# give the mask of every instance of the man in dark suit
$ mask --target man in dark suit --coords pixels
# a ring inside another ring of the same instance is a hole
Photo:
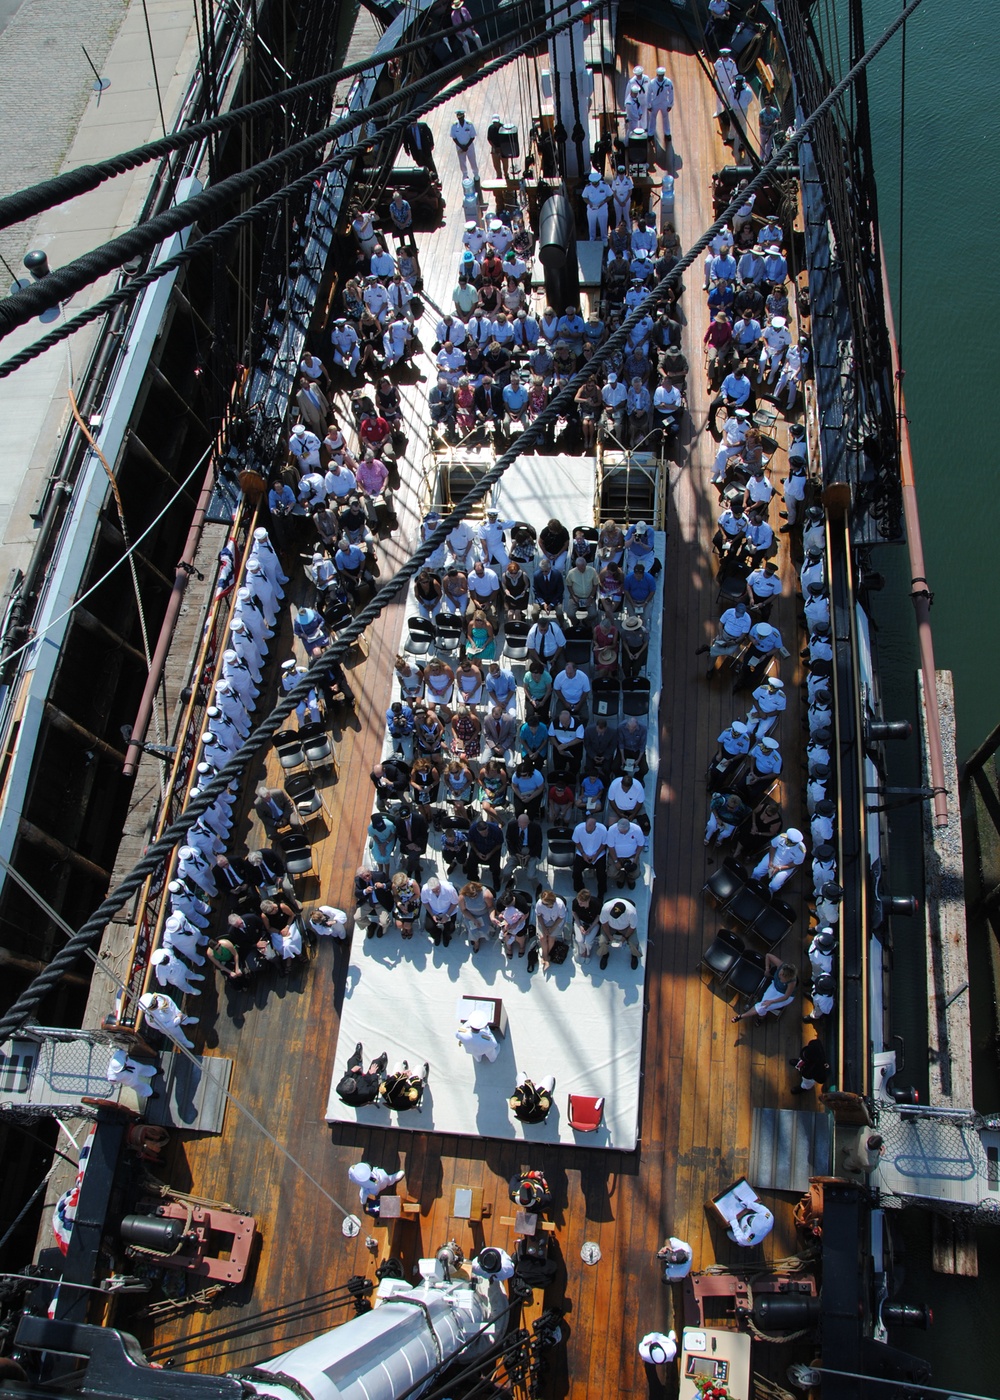
[[[254,805],[254,810],[269,834],[287,826],[302,829],[302,821],[291,799],[283,788],[265,787],[259,788]]]
[[[533,873],[535,862],[542,857],[543,843],[542,827],[539,822],[532,820],[525,812],[508,823],[505,834],[508,852],[512,861],[511,878],[520,868],[526,868],[529,874]]]
[[[398,834],[400,849],[408,875],[418,881],[421,877],[421,858],[426,851],[428,836],[428,824],[425,818],[408,805],[394,823]]]
[[[428,125],[420,120],[413,123],[404,130],[402,142],[406,154],[417,164],[428,170],[434,178],[437,178],[437,172],[433,157],[434,137]]]

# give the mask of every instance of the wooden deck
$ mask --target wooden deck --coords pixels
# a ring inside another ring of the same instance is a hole
[[[646,964],[647,1010],[640,1150],[631,1154],[560,1149],[527,1155],[524,1145],[327,1126],[323,1118],[343,991],[344,954],[324,942],[308,971],[238,994],[210,988],[199,1001],[206,1046],[236,1059],[232,1089],[338,1201],[353,1211],[358,1203],[346,1171],[359,1158],[406,1172],[405,1189],[422,1207],[419,1218],[398,1227],[408,1262],[455,1237],[467,1254],[485,1242],[513,1246],[506,1179],[524,1166],[542,1167],[554,1190],[557,1246],[565,1267],[546,1298],[567,1308],[568,1342],[553,1360],[549,1392],[584,1400],[615,1393],[634,1398],[656,1391],[635,1351],[644,1332],[678,1325],[670,1290],[660,1282],[653,1254],[669,1232],[693,1245],[695,1267],[779,1258],[795,1252],[790,1196],[772,1200],[778,1223],[762,1250],[738,1251],[706,1217],[705,1202],[747,1168],[753,1106],[794,1107],[788,1058],[802,1043],[798,1005],[763,1031],[730,1025],[731,1007],[705,984],[695,967],[718,922],[699,894],[707,870],[702,838],[706,809],[704,774],[720,730],[747,707],[724,682],[708,685],[696,648],[711,637],[717,615],[710,543],[718,507],[709,480],[715,445],[704,429],[707,403],[699,346],[707,318],[698,267],[687,276],[690,439],[670,479],[667,564],[662,579],[665,613],[660,773],[655,858],[657,877]],[[231,1109],[221,1138],[177,1142],[169,1176],[175,1186],[233,1201],[258,1216],[263,1238],[253,1287],[209,1315],[193,1313],[156,1325],[154,1357],[219,1371],[267,1357],[351,1315],[315,1302],[295,1325],[275,1325],[267,1310],[312,1298],[372,1268],[363,1238],[343,1240],[338,1213],[267,1139]],[[382,720],[403,615],[397,604],[370,631],[370,655],[351,675],[360,696],[357,725],[342,734],[340,782],[325,792],[333,814],[328,835],[314,847],[322,900],[347,907],[372,799],[368,775],[382,743]],[[712,117],[715,99],[694,57],[621,42],[623,72],[640,60],[649,73],[662,61],[676,84],[677,223],[685,247],[711,222],[710,173],[727,160]],[[432,120],[448,212],[447,227],[420,240],[428,305],[449,306],[462,228],[460,178],[447,130],[454,116],[449,106]],[[787,780],[782,793],[789,821],[799,817],[797,625],[793,572],[782,535],[784,595],[774,617],[793,656],[782,666],[791,701],[782,728]],[[412,449],[399,507],[404,526],[387,552],[390,564],[402,556],[415,531],[427,380],[406,389]],[[479,130],[479,169],[490,174],[484,130],[493,111],[515,113],[520,89],[514,68],[469,91],[464,106]],[[482,1187],[493,1217],[474,1227],[449,1215],[456,1186]],[[604,1258],[591,1268],[579,1258],[584,1241],[597,1241]],[[803,917],[783,952],[798,959]],[[784,453],[778,453],[775,476],[784,476]],[[785,891],[797,899],[802,878]]]

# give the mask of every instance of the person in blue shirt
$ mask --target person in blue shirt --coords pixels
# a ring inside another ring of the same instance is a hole
[[[295,509],[297,502],[297,496],[290,486],[279,477],[275,477],[268,492],[268,504],[270,515],[271,532],[276,546],[279,552],[288,546],[290,528],[290,517]]]
[[[544,766],[547,754],[549,734],[548,726],[535,714],[531,719],[522,724],[518,737],[518,748],[526,757],[536,760]]]
[[[397,700],[391,703],[385,714],[388,733],[392,740],[395,752],[401,755],[406,762],[411,762],[413,754],[413,737],[415,725],[415,718],[413,708],[402,701]]]
[[[651,607],[652,600],[656,590],[656,580],[651,574],[647,573],[643,564],[637,562],[633,568],[625,577],[624,595],[626,608],[634,615],[646,620]]]
[[[731,282],[735,281],[737,274],[737,262],[728,248],[711,259],[708,268],[710,282],[726,281]]]
[[[522,386],[518,375],[513,373],[509,383],[504,389],[502,395],[505,410],[503,424],[505,433],[509,435],[512,429],[513,420],[523,418],[528,402],[528,390]]]
[[[739,365],[725,377],[721,389],[721,400],[729,406],[737,408],[742,408],[746,406],[751,396],[752,387],[751,382],[743,366]]]
[[[767,281],[773,285],[781,285],[787,280],[787,264],[778,244],[772,244],[767,247],[767,251],[764,261],[765,277]]]
[[[576,306],[571,305],[566,307],[565,314],[559,318],[557,329],[558,338],[566,340],[575,355],[579,356],[582,351],[583,342],[587,327],[579,313]]]
[[[761,245],[756,245],[751,249],[745,251],[741,256],[737,264],[737,274],[740,282],[744,284],[748,283],[759,286],[765,282],[766,276]]]
[[[314,648],[330,646],[330,635],[322,618],[316,610],[311,608],[301,608],[293,621],[293,633],[302,643],[307,653],[311,653]]]
[[[342,581],[351,595],[356,593],[363,579],[370,577],[365,568],[366,554],[359,546],[352,544],[345,535],[341,539],[334,557],[334,563]]]
[[[643,521],[639,521],[634,525],[630,526],[626,532],[625,541],[627,557],[627,564],[631,566],[638,562],[648,565],[652,558],[654,551],[653,540],[647,524]]]
[[[641,446],[650,431],[652,414],[652,400],[648,389],[640,376],[636,375],[631,378],[631,385],[627,397],[627,411],[631,444],[634,448]]]

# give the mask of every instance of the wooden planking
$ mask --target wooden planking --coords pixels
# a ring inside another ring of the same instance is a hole
[[[649,1387],[634,1345],[644,1331],[673,1325],[670,1291],[659,1283],[653,1255],[667,1232],[690,1240],[699,1266],[736,1260],[737,1251],[706,1221],[703,1204],[746,1165],[752,1105],[792,1106],[786,1058],[801,1044],[796,1012],[762,1031],[729,1025],[730,1009],[693,970],[718,921],[699,894],[707,869],[701,837],[707,810],[703,776],[721,728],[746,707],[722,680],[708,684],[695,649],[712,635],[717,614],[710,545],[717,508],[709,480],[715,445],[703,431],[709,401],[700,370],[705,313],[699,266],[687,275],[685,352],[690,362],[691,426],[684,467],[671,469],[668,555],[663,577],[665,613],[660,788],[654,857],[658,873],[644,987],[647,1006],[640,1148],[634,1153],[556,1151],[534,1158],[523,1145],[338,1126],[330,1130],[323,1119],[346,960],[343,952],[323,942],[308,972],[250,993],[216,993],[221,1006],[204,1018],[212,1045],[237,1059],[233,1090],[333,1196],[353,1211],[358,1207],[346,1168],[361,1157],[408,1172],[400,1190],[420,1203],[420,1217],[400,1228],[406,1265],[454,1237],[468,1255],[487,1242],[513,1247],[514,1233],[499,1220],[510,1213],[506,1180],[525,1165],[541,1165],[551,1176],[565,1281],[550,1289],[547,1301],[565,1302],[571,1340],[568,1354],[551,1362],[551,1392],[598,1400],[612,1375],[622,1397],[645,1396]],[[175,1153],[173,1177],[205,1195],[229,1195],[260,1216],[263,1237],[254,1290],[209,1315],[176,1319],[157,1327],[157,1341],[166,1344],[228,1321],[245,1327],[277,1300],[294,1302],[372,1268],[363,1240],[344,1241],[336,1212],[252,1125],[231,1109],[222,1139],[187,1140]],[[359,696],[358,721],[341,732],[341,781],[324,792],[333,814],[328,833],[315,844],[322,899],[347,906],[370,807],[369,769],[379,750],[392,659],[404,619],[399,604],[369,630],[370,656],[350,670]],[[726,161],[713,118],[714,98],[694,57],[644,44],[622,45],[623,71],[637,60],[650,72],[662,60],[675,82],[674,143],[678,157],[677,223],[686,247],[712,219],[709,172]],[[448,133],[451,103],[430,116],[449,215],[444,229],[419,238],[428,312],[420,331],[428,348],[438,307],[449,307],[463,224],[459,173]],[[403,376],[404,411],[411,438],[398,505],[402,529],[382,553],[391,569],[417,534],[429,374]],[[260,1330],[191,1355],[192,1362],[216,1370],[261,1359],[303,1338],[266,1319]],[[463,99],[477,130],[481,172],[491,174],[484,131],[493,112],[518,113],[517,75],[512,70],[476,85]],[[449,1216],[456,1185],[482,1186],[493,1216],[474,1226]],[[796,605],[785,536],[780,561],[787,589],[774,618],[795,652]],[[797,785],[798,695],[791,685],[782,735],[790,786]],[[789,1198],[777,1207],[778,1226],[761,1254],[774,1259],[794,1250]],[[581,1263],[579,1250],[587,1239],[600,1243],[604,1259],[592,1268]],[[296,1326],[320,1330],[350,1311],[325,1313]],[[788,817],[800,815],[793,793]],[[791,682],[794,659],[781,669]]]

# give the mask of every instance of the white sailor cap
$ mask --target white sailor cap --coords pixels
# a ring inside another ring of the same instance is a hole
[[[768,676],[765,681],[766,685],[773,689],[778,690],[784,689],[784,683],[779,676]]]
[[[292,429],[292,434],[298,437],[302,437],[305,436],[306,430],[305,426],[301,424],[296,424]]]
[[[770,753],[778,750],[779,746],[778,741],[770,737],[766,737],[760,740],[760,747],[766,752]]]
[[[745,735],[749,732],[746,722],[738,721],[733,721],[730,727],[732,733],[741,736]]]
[[[596,183],[600,181],[600,174],[595,170],[591,170],[588,177],[588,180],[593,183]]]
[[[804,840],[803,833],[796,828],[792,827],[787,829],[785,835],[787,840],[793,843],[802,843]]]

